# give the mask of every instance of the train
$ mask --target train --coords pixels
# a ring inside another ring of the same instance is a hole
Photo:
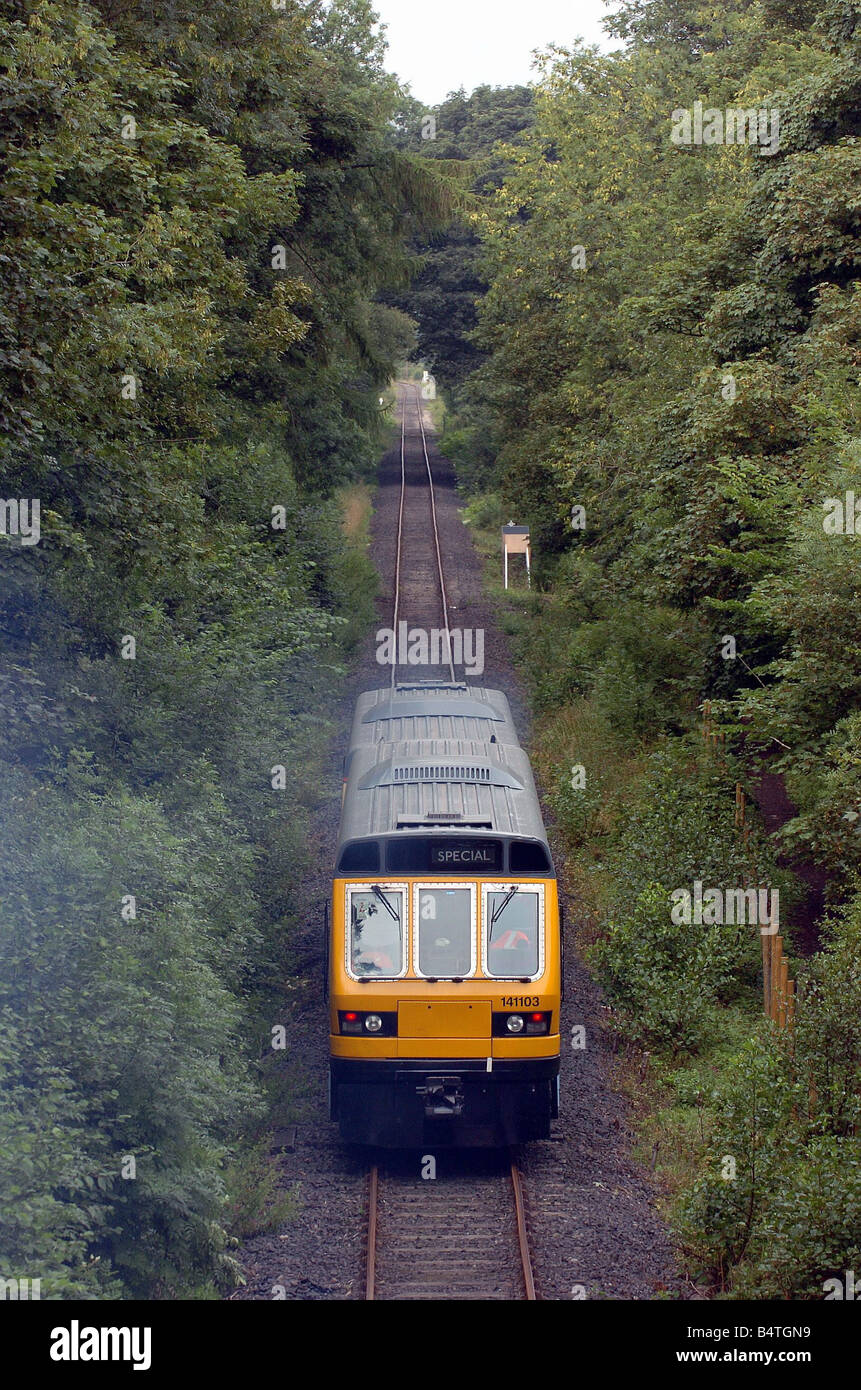
[[[562,978],[562,937],[556,875],[529,760],[519,742],[508,699],[502,691],[454,681],[415,681],[363,693],[356,704],[345,765],[340,824],[331,897],[326,910],[324,971],[328,996],[330,1041],[329,1110],[346,1143],[387,1148],[493,1148],[546,1138],[559,1110],[560,1018]]]

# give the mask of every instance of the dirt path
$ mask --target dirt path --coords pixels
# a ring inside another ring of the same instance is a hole
[[[682,1290],[667,1232],[656,1208],[657,1195],[647,1172],[632,1160],[628,1105],[609,1083],[610,1051],[601,1031],[601,996],[573,950],[576,925],[570,901],[567,905],[566,995],[562,1016],[561,1118],[550,1141],[527,1146],[521,1153],[538,1296],[547,1299],[581,1298],[650,1299],[661,1289]],[[295,950],[309,982],[294,994],[286,1021],[290,1046],[282,1064],[293,1085],[301,1077],[303,1098],[295,1122],[273,1138],[283,1186],[297,1190],[298,1215],[281,1231],[250,1240],[240,1253],[248,1284],[234,1298],[341,1299],[363,1296],[363,1226],[367,1165],[364,1154],[344,1147],[327,1117],[327,1016],[320,989],[322,915],[337,836],[340,771],[354,698],[361,690],[388,684],[389,672],[375,661],[376,644],[372,632],[357,660],[340,721],[341,732],[332,756],[332,794],[318,820],[314,849],[319,871],[304,887],[310,911]],[[436,450],[430,433],[428,443],[437,491],[437,515],[453,626],[484,631],[484,673],[473,682],[506,691],[522,738],[528,738],[527,709],[505,639],[482,592],[482,563],[461,518],[450,465]],[[400,481],[400,449],[393,449],[381,462],[371,549],[381,576],[379,627],[391,625],[395,541]],[[419,627],[439,625],[437,590],[426,584],[412,587],[402,617]],[[427,578],[429,528],[411,527],[402,562]],[[574,1024],[586,1024],[586,1050],[573,1051],[567,1044]],[[427,679],[427,669],[411,673]]]

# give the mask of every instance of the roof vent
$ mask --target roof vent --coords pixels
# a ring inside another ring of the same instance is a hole
[[[396,766],[392,768],[393,781],[400,782],[432,781],[453,782],[491,782],[491,769],[487,767],[448,764],[444,765],[423,764],[408,766]]]
[[[436,831],[448,829],[463,830],[492,830],[494,826],[492,820],[482,820],[466,819],[458,815],[450,815],[440,816],[434,815],[416,816],[405,815],[397,815],[396,826],[397,831],[408,830],[432,830]]]

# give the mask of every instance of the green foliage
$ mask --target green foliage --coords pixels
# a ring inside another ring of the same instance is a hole
[[[596,561],[625,621],[625,599],[696,614],[703,674],[692,661],[691,680],[720,698],[751,687],[750,671],[773,659],[787,621],[777,631],[751,593],[757,583],[793,570],[799,508],[822,502],[823,464],[836,442],[858,432],[857,397],[847,380],[857,365],[856,265],[852,119],[843,77],[859,40],[846,38],[836,53],[820,32],[764,24],[756,6],[705,15],[686,7],[643,4],[618,19],[621,33],[637,36],[627,52],[609,56],[586,49],[550,52],[536,100],[536,119],[496,196],[478,214],[489,289],[481,304],[477,343],[490,356],[466,388],[476,411],[485,410],[498,446],[495,482],[503,482],[505,505],[532,529],[539,583],[556,585],[573,552]],[[670,140],[670,112],[696,98],[706,106],[780,104],[782,116],[780,152],[766,159],[734,146],[679,147]],[[734,633],[743,658],[730,668],[717,655],[722,633]],[[586,529],[573,533],[567,520],[573,503],[586,507]],[[830,101],[830,121],[807,119]],[[571,262],[577,244],[585,250],[585,270]]]
[[[267,1136],[229,1168],[225,1175],[225,1185],[231,1195],[227,1217],[230,1231],[236,1238],[243,1239],[277,1229],[295,1216],[297,1205],[296,1190],[280,1190],[278,1168],[268,1152],[269,1140]]]
[[[20,1054],[7,1074],[22,1126],[32,1122],[34,1101],[49,1132],[61,1137],[69,1108],[77,1122],[62,1142],[72,1152],[43,1158],[29,1184],[19,1142],[3,1149],[10,1164],[24,1164],[8,1196],[6,1231],[30,1224],[30,1199],[44,1207],[50,1194],[64,1193],[62,1223],[87,1235],[87,1257],[102,1256],[130,1293],[185,1292],[199,1274],[220,1268],[225,1241],[220,1219],[225,1199],[221,1171],[229,1137],[256,1112],[240,1000],[242,980],[259,951],[252,897],[236,887],[249,879],[250,849],[234,843],[235,828],[214,790],[194,808],[185,836],[172,830],[162,809],[150,797],[84,791],[85,776],[68,777],[64,787],[34,789],[20,773],[4,788],[3,1017],[13,1021]],[[44,1276],[48,1297],[93,1279],[81,1250],[57,1286],[22,1230],[14,1253]],[[54,1072],[55,1082],[26,1100],[27,1086]],[[123,919],[123,897],[134,888],[137,918]],[[122,1177],[124,1158],[135,1159],[135,1176]]]
[[[275,8],[266,0],[71,5],[17,0],[0,6],[0,214],[3,230],[0,384],[4,496],[40,499],[41,544],[0,536],[2,638],[0,775],[0,1067],[6,1104],[0,1117],[2,1266],[7,1277],[41,1277],[43,1297],[216,1297],[238,1277],[231,1232],[288,1215],[254,1146],[266,1108],[259,1067],[289,974],[297,883],[308,862],[309,813],[326,791],[321,771],[328,712],[348,653],[371,617],[374,573],[359,544],[346,540],[338,486],[369,471],[382,433],[378,396],[415,335],[412,323],[380,301],[381,290],[405,283],[411,263],[408,238],[444,224],[461,197],[450,169],[399,148],[391,124],[403,94],[385,69],[372,11],[364,0]],[[288,771],[287,790],[272,789],[276,766]]]
[[[714,1121],[702,1172],[680,1200],[681,1227],[692,1255],[739,1298],[822,1298],[824,1282],[857,1267],[861,1253],[861,1045],[856,1024],[861,1001],[861,894],[857,894],[833,923],[825,949],[811,959],[800,980],[796,1027],[788,1040],[765,1029],[745,1046],[717,1092]],[[735,1159],[735,1176],[729,1181],[724,1174],[726,1156]]]
[[[397,300],[418,323],[418,356],[434,374],[441,388],[456,395],[466,379],[484,358],[473,337],[477,322],[477,303],[489,287],[480,269],[480,242],[469,209],[432,238],[417,237],[412,247],[421,267],[406,295]],[[526,87],[495,88],[480,86],[468,96],[462,88],[428,112],[412,99],[402,109],[400,141],[403,147],[455,167],[459,164],[471,184],[473,201],[489,198],[502,181],[507,165],[502,147],[514,141],[533,123],[532,92]],[[482,449],[481,438],[471,438],[463,453],[474,469]],[[492,456],[485,451],[481,462],[487,466]],[[446,452],[459,444],[449,441]],[[471,471],[465,481],[473,487]],[[475,431],[480,434],[487,419]]]
[[[783,837],[789,845],[800,848],[809,856],[825,866],[834,885],[840,888],[861,874],[861,713],[855,712],[834,725],[824,744],[821,758],[812,752],[793,758],[787,783],[790,794],[801,813],[783,828]]]
[[[603,711],[592,701],[584,700],[559,708],[544,721],[536,752],[539,769],[557,825],[567,843],[586,853],[593,847],[600,856],[606,844],[611,843],[627,813],[634,778],[627,750]]]
[[[605,931],[592,953],[597,973],[610,992],[625,1036],[647,1044],[670,1047],[673,1053],[697,1050],[720,1024],[717,1007],[745,995],[755,983],[759,957],[759,937],[756,924],[703,923],[674,921],[672,893],[681,888],[692,894],[696,879],[707,888],[727,888],[745,884],[749,878],[746,855],[732,824],[727,779],[681,744],[671,744],[650,757],[645,773],[625,806],[609,865],[613,898]]]
[[[811,1129],[845,1139],[861,1132],[861,1045],[857,1025],[861,998],[861,894],[857,890],[829,925],[824,949],[811,958],[802,971],[799,984],[802,1005],[795,1029],[793,1063],[805,1101]]]
[[[617,1026],[630,1041],[671,1048],[673,1056],[682,1051],[694,1051],[703,1043],[715,987],[716,956],[708,953],[716,946],[721,949],[721,962],[735,963],[726,948],[727,939],[719,929],[672,925],[670,895],[660,884],[646,886],[618,920],[610,920],[605,936],[592,953],[598,976],[605,983],[623,1016]],[[733,928],[732,945],[738,947],[741,933]]]
[[[773,1172],[774,1188],[762,1219],[762,1231],[746,1263],[740,1268],[733,1287],[739,1298],[778,1299],[823,1299],[827,1280],[836,1278],[844,1291],[847,1271],[856,1270],[861,1256],[861,1147],[856,1141],[845,1142],[830,1136],[812,1140],[800,1154],[787,1146],[780,1155],[785,1161]]]
[[[781,1153],[780,1140],[789,1137],[792,1092],[778,1048],[756,1037],[746,1044],[719,1098],[715,1131],[700,1174],[681,1204],[682,1231],[695,1255],[725,1278],[730,1268],[742,1260],[763,1223],[770,1198],[779,1188],[785,1165],[791,1168],[794,1152]]]

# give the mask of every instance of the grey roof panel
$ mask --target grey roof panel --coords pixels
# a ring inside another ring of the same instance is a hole
[[[419,698],[407,699],[398,696],[369,708],[362,718],[362,723],[371,723],[379,720],[412,717],[450,716],[454,713],[461,717],[470,717],[500,722],[505,721],[505,715],[494,708],[490,703],[473,700],[467,697],[458,702],[454,710],[452,700],[425,695]]]
[[[356,748],[380,742],[432,739],[473,739],[520,746],[507,698],[501,691],[456,684],[416,682],[364,693],[358,700],[350,740],[350,754]]]
[[[352,749],[338,842],[396,832],[402,823],[426,827],[429,833],[450,818],[497,832],[547,841],[529,761],[521,746],[466,739],[435,739],[374,743]],[[444,769],[469,772],[489,769],[491,777],[445,776]],[[434,769],[434,776],[418,775],[425,769]],[[395,767],[405,770],[403,776],[393,776]]]

